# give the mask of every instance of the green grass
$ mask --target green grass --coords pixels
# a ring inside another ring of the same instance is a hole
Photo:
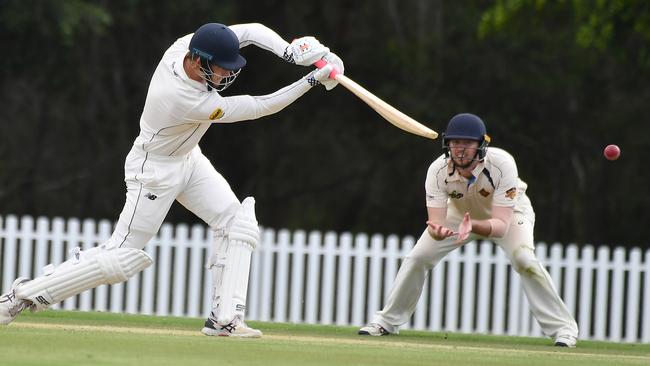
[[[550,339],[540,338],[435,333],[416,331],[403,331],[399,336],[371,337],[357,337],[355,327],[321,326],[250,322],[265,333],[262,339],[235,339],[203,336],[199,331],[204,319],[143,316],[88,312],[48,311],[34,314],[24,314],[9,326],[0,328],[0,365],[136,365],[140,366],[189,365],[383,365],[524,365],[528,366],[543,365],[650,365],[650,344],[623,344],[603,342],[581,341],[576,349],[554,348]]]

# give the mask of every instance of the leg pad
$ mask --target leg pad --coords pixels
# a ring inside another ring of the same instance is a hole
[[[151,265],[153,261],[147,253],[139,249],[127,248],[115,248],[107,249],[104,245],[84,251],[73,251],[73,257],[52,270],[47,274],[36,278],[19,286],[15,293],[17,298],[30,301],[34,304],[37,310],[41,310],[86,290],[94,288],[100,285],[123,282]]]

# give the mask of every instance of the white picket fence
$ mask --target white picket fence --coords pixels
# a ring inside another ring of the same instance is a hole
[[[361,326],[381,307],[395,277],[400,261],[415,244],[412,237],[354,235],[263,229],[261,242],[252,259],[247,316],[248,320]],[[650,343],[650,250],[599,247],[567,245],[537,243],[536,253],[548,269],[563,298],[578,320],[581,339]],[[438,331],[538,336],[543,334],[531,315],[516,273],[511,269],[505,256],[490,241],[467,245],[451,253],[430,275],[414,316],[404,328]],[[202,225],[193,226],[164,224],[159,234],[145,249],[155,259],[155,264],[123,284],[102,286],[65,301],[55,308],[198,317],[206,316],[210,309],[210,275],[204,268],[211,243],[211,233]],[[90,248],[106,240],[111,235],[112,223],[106,221],[0,216],[0,283],[5,291],[17,276],[35,277],[47,263],[61,263],[67,256],[67,251],[75,247]]]

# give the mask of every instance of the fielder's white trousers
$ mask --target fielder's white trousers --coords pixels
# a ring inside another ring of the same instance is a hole
[[[115,246],[142,249],[158,231],[172,204],[176,200],[208,224],[215,232],[226,227],[239,206],[239,202],[228,183],[215,169],[210,162],[201,152],[198,146],[185,156],[162,156],[149,153],[134,145],[125,160],[126,201],[109,243]]]
[[[547,336],[567,335],[578,336],[578,327],[573,317],[563,302],[554,286],[549,274],[536,257],[534,253],[534,241],[533,237],[534,217],[527,217],[519,213],[514,213],[508,233],[502,238],[494,240],[506,254],[515,270],[520,274],[520,279],[532,313]],[[438,242],[425,230],[412,250],[402,263],[384,308],[375,315],[373,322],[378,323],[391,333],[397,333],[399,326],[407,322],[413,313],[420,297],[428,271],[436,265],[451,251],[461,246],[455,243],[455,236]],[[450,213],[446,226],[455,229],[462,219],[462,215]],[[476,240],[477,236],[470,236],[466,242]]]

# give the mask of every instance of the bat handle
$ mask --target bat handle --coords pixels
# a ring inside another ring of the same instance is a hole
[[[324,67],[328,64],[326,60],[321,59],[321,60],[316,61],[313,65],[320,69]],[[329,76],[330,79],[335,79],[336,77],[339,73],[339,71],[334,68],[333,68]]]

